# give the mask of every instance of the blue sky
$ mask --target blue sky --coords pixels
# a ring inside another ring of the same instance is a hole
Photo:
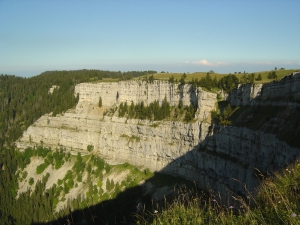
[[[300,68],[300,0],[294,0],[211,0],[201,1],[161,0],[91,1],[72,1],[62,0],[40,1],[36,0],[16,1],[8,1],[0,0],[0,73],[22,76],[32,76],[48,70],[60,70],[93,69],[121,71],[138,70],[151,70],[175,72],[215,71],[221,73],[244,71],[251,72],[281,68]]]

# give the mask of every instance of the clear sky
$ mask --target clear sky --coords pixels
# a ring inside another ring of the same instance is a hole
[[[300,0],[165,0],[122,0],[100,1],[53,0],[49,1],[35,0],[10,1],[0,0],[0,74],[12,74],[20,76],[32,76],[48,70],[60,70],[93,69],[120,71],[138,70],[152,70],[174,72],[189,72],[214,70],[215,72],[224,73],[244,71],[251,72],[281,68],[300,68]]]

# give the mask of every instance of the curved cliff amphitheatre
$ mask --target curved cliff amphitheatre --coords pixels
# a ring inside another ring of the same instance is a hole
[[[275,171],[279,171],[295,161],[299,154],[299,135],[300,73],[294,73],[280,80],[265,84],[247,84],[241,85],[227,94],[223,92],[215,93],[193,85],[158,80],[148,81],[138,80],[98,83],[81,83],[76,85],[74,95],[80,97],[76,107],[58,115],[46,114],[40,118],[26,130],[16,144],[19,149],[41,145],[54,149],[61,146],[74,155],[80,154],[85,155],[96,154],[112,165],[126,163],[155,172],[163,173],[181,177],[191,181],[195,181],[200,189],[205,190],[213,189],[230,199],[231,193],[247,196],[247,190],[254,191],[258,184],[257,171],[263,174],[271,174]],[[155,120],[154,113],[142,120],[130,115],[130,106],[140,106],[139,110],[145,114],[145,109],[149,110],[155,103],[162,107],[165,103],[169,104],[170,113],[162,120]],[[192,120],[185,120],[184,114],[180,114],[179,105],[183,108],[193,107],[194,111]],[[228,102],[232,105],[228,109]],[[227,103],[227,108],[222,106]],[[98,104],[101,98],[101,106]],[[126,104],[126,110],[122,111]],[[224,99],[219,98],[223,95]]]
[[[63,71],[50,71],[28,79],[6,75],[0,76],[0,142],[3,146],[0,159],[0,195],[0,216],[8,224],[50,224],[65,224],[71,220],[88,224],[150,223],[164,215],[174,215],[166,223],[176,218],[191,219],[195,225],[201,220],[206,225],[208,220],[215,224],[228,219],[233,224],[251,224],[253,220],[260,224],[275,224],[279,221],[294,221],[298,213],[299,186],[300,112],[300,73],[295,70],[276,70],[278,78],[274,78],[274,71],[233,75],[210,73],[177,74],[158,73],[154,71],[116,72],[93,70]],[[184,215],[185,209],[194,204],[191,213]]]

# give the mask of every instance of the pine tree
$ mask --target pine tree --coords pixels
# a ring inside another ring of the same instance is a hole
[[[257,80],[260,81],[262,80],[262,78],[261,74],[259,74]]]
[[[99,100],[98,106],[101,107],[102,107],[102,97],[100,97]]]

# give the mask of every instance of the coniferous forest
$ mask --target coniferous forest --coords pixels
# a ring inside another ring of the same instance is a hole
[[[52,220],[51,211],[53,192],[50,190],[44,194],[45,188],[44,183],[38,182],[35,190],[30,196],[30,192],[23,193],[16,201],[18,186],[16,171],[20,166],[28,161],[31,155],[30,151],[25,152],[25,157],[17,157],[18,153],[15,149],[14,143],[31,124],[44,114],[53,112],[52,116],[61,113],[77,105],[78,97],[74,96],[74,88],[77,83],[101,80],[104,78],[116,78],[120,80],[130,79],[133,77],[155,73],[155,71],[145,71],[117,72],[94,70],[78,70],[76,71],[48,71],[36,76],[28,78],[19,77],[12,75],[0,75],[0,156],[0,212],[1,224],[29,224],[43,217]],[[47,93],[54,84],[60,87],[55,89],[52,94]]]

